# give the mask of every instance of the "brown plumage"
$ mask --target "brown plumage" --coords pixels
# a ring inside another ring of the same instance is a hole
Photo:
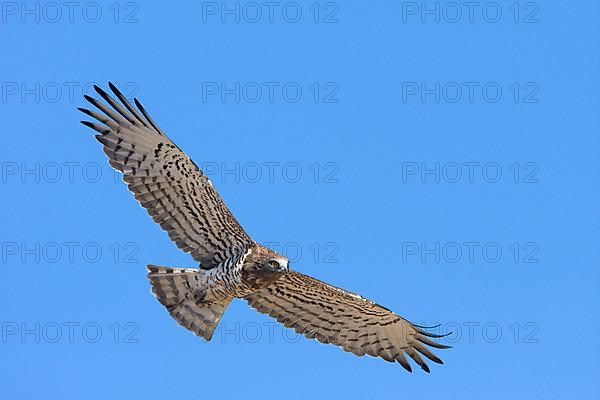
[[[226,308],[233,299],[242,298],[258,311],[270,315],[284,325],[309,338],[336,345],[359,356],[368,355],[399,363],[411,372],[407,356],[428,373],[429,368],[421,356],[440,364],[441,360],[426,347],[447,348],[431,339],[442,337],[428,332],[424,328],[414,325],[385,308],[364,298],[289,269],[288,259],[254,242],[240,226],[205,175],[157,126],[140,103],[134,98],[135,107],[128,102],[115,86],[108,84],[118,101],[98,87],[94,88],[107,104],[85,96],[101,113],[82,108],[78,109],[98,122],[81,121],[97,132],[96,138],[102,145],[111,166],[122,173],[124,180],[135,197],[180,249],[191,254],[200,264],[200,269],[188,269],[148,266],[148,275],[154,295],[178,323],[206,340],[210,340]]]

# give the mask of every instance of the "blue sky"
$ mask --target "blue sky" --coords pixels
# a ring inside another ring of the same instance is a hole
[[[270,398],[342,397],[347,398],[598,398],[599,346],[592,333],[598,330],[598,96],[598,2],[481,2],[471,8],[457,2],[275,2],[272,8],[260,2],[182,2],[167,5],[147,2],[3,3],[0,18],[2,141],[0,152],[2,302],[0,341],[0,392],[14,399],[229,397]],[[241,224],[253,238],[289,255],[295,269],[369,297],[418,324],[441,324],[440,332],[454,331],[444,342],[454,348],[437,352],[446,364],[407,375],[400,366],[377,359],[355,357],[336,348],[300,338],[238,301],[229,308],[212,342],[206,344],[177,325],[151,295],[144,265],[196,266],[149,218],[110,169],[92,133],[79,124],[83,93],[92,95],[91,84],[115,81],[129,97],[138,96],[164,131],[207,172]]]

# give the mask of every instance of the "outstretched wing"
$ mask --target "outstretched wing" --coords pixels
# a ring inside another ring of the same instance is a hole
[[[136,98],[134,108],[113,84],[109,82],[109,87],[120,101],[115,100],[99,87],[94,88],[108,105],[86,95],[86,99],[98,109],[102,114],[82,108],[78,109],[100,122],[81,121],[83,124],[100,133],[94,137],[103,145],[111,166],[121,172],[131,192],[150,215],[169,235],[179,248],[192,254],[193,258],[201,263],[203,268],[210,268],[222,261],[244,253],[253,242],[240,226],[202,171],[160,130]]]
[[[431,371],[420,354],[437,363],[443,364],[426,346],[442,349],[449,347],[430,340],[444,335],[434,335],[407,321],[383,307],[360,296],[335,287],[300,273],[290,271],[271,285],[264,289],[245,297],[249,304],[261,313],[267,314],[286,326],[309,338],[314,338],[323,343],[331,343],[359,356],[368,355],[379,357],[391,362],[397,361],[411,373],[412,369],[404,354],[408,354],[425,372]]]

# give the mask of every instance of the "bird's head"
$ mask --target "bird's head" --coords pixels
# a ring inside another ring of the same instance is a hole
[[[262,288],[267,286],[285,274],[289,269],[289,259],[261,245],[255,244],[246,258],[243,267],[243,276],[246,281],[254,287],[258,288]]]

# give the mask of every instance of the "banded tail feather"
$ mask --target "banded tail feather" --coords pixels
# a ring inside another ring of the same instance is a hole
[[[205,340],[210,341],[217,326],[222,316],[232,299],[228,299],[221,302],[205,302],[197,296],[199,285],[198,278],[199,270],[175,268],[147,265],[148,277],[151,284],[153,293],[157,299],[167,310],[177,323]]]

